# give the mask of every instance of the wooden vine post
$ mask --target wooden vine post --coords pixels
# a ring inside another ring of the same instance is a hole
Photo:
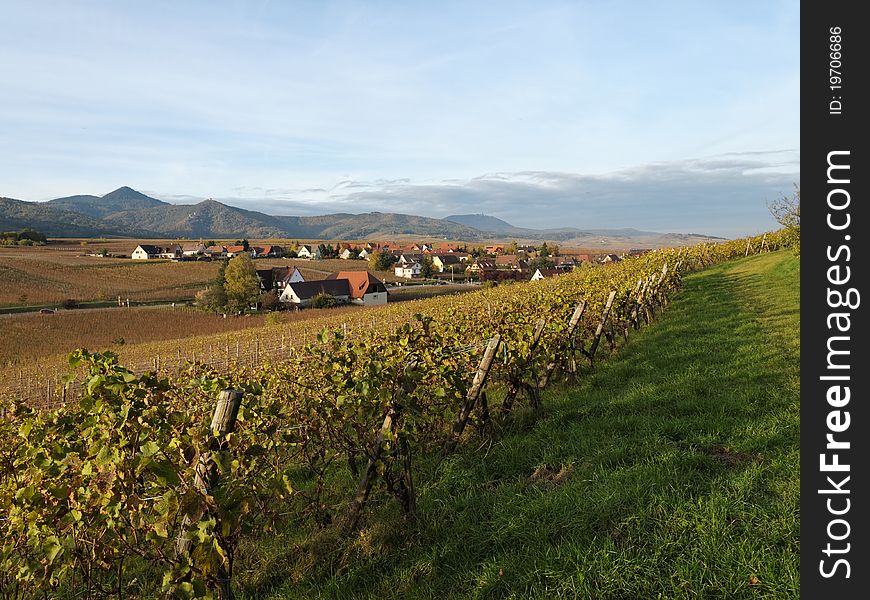
[[[540,410],[540,397],[537,386],[531,386],[518,377],[510,379],[509,386],[500,411],[502,417],[506,416],[511,410],[514,401],[521,388],[525,388],[536,411]],[[520,369],[523,369],[527,365],[533,361],[534,352],[540,341],[547,321],[545,318],[540,318],[537,323],[533,335],[532,341],[530,345],[528,358],[516,366]]]
[[[219,483],[219,474],[217,468],[212,459],[212,454],[222,449],[226,436],[234,430],[235,425],[243,394],[241,390],[227,389],[220,392],[211,423],[210,428],[212,437],[209,443],[209,451],[201,453],[195,468],[194,486],[204,495],[208,495]],[[182,521],[175,548],[176,556],[181,557],[189,555],[191,542],[187,531],[192,522],[186,514]],[[219,593],[222,600],[229,600],[233,598],[228,572],[222,563],[217,574],[220,585]],[[166,598],[174,597],[174,591],[171,587]]]
[[[442,449],[442,457],[446,456],[452,452],[456,445],[466,426],[471,413],[481,394],[501,341],[501,336],[497,333],[488,343],[465,400],[453,424]]]
[[[592,344],[587,354],[591,365],[598,346],[611,308],[617,292],[615,290],[610,292],[593,338]]]
[[[566,334],[567,339],[569,344],[572,343],[573,336],[585,310],[586,306],[586,300],[581,300],[571,317]],[[545,388],[557,365],[556,361],[548,363],[538,385],[539,390]]]
[[[361,477],[354,497],[351,502],[344,520],[343,527],[347,532],[355,529],[370,492],[374,479],[377,473],[377,464],[382,455],[384,441],[389,433],[395,429],[399,415],[399,405],[402,395],[412,392],[415,384],[402,386],[395,392],[370,452],[366,466]],[[413,494],[413,483],[410,476],[410,449],[405,443],[402,448],[403,467],[405,484],[410,495],[409,500],[409,509],[414,511],[416,503]],[[414,371],[417,367],[417,362],[413,360],[406,366],[406,371]]]

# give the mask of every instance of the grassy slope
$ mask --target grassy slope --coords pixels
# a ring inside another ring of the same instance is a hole
[[[303,551],[291,540],[277,540],[253,550],[237,574],[245,581],[241,595],[250,598],[797,598],[799,589],[799,262],[781,251],[730,263],[685,278],[685,290],[656,325],[637,333],[615,358],[576,385],[556,388],[545,394],[547,416],[537,421],[523,414],[496,442],[481,447],[475,438],[436,470],[420,475],[420,520],[416,526],[403,526],[392,503],[385,503],[370,516],[365,529],[351,543],[314,545],[316,552]],[[541,464],[563,473],[553,481],[531,476]]]

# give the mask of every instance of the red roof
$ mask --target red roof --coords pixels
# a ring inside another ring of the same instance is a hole
[[[350,298],[355,299],[362,298],[366,293],[386,291],[383,282],[367,271],[342,271],[329,275],[326,279],[347,279],[350,287]]]

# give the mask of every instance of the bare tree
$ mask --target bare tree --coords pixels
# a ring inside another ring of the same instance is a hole
[[[795,192],[790,196],[784,196],[773,201],[768,204],[768,209],[776,220],[783,226],[785,235],[784,245],[787,245],[793,248],[796,254],[800,255],[800,189],[798,185],[795,185]]]

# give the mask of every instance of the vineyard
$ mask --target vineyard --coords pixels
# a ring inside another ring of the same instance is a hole
[[[5,401],[0,429],[0,544],[0,594],[23,599],[62,592],[77,597],[136,596],[127,588],[162,590],[170,597],[232,597],[232,575],[246,537],[294,527],[318,527],[351,535],[361,525],[372,493],[394,498],[404,521],[415,520],[420,460],[447,456],[470,435],[487,439],[523,405],[535,415],[544,412],[541,391],[556,379],[577,377],[619,347],[633,331],[654,321],[680,287],[683,274],[736,257],[777,247],[779,233],[747,240],[656,251],[606,267],[579,270],[554,279],[498,287],[456,297],[400,303],[375,321],[365,312],[337,321],[311,319],[293,339],[273,334],[275,349],[256,347],[254,357],[234,355],[227,336],[223,349],[185,359],[181,370],[158,364],[140,373],[120,365],[116,354],[76,351],[69,356],[68,401],[51,410],[17,399]],[[150,568],[162,572],[162,584],[147,586],[140,578]]]

